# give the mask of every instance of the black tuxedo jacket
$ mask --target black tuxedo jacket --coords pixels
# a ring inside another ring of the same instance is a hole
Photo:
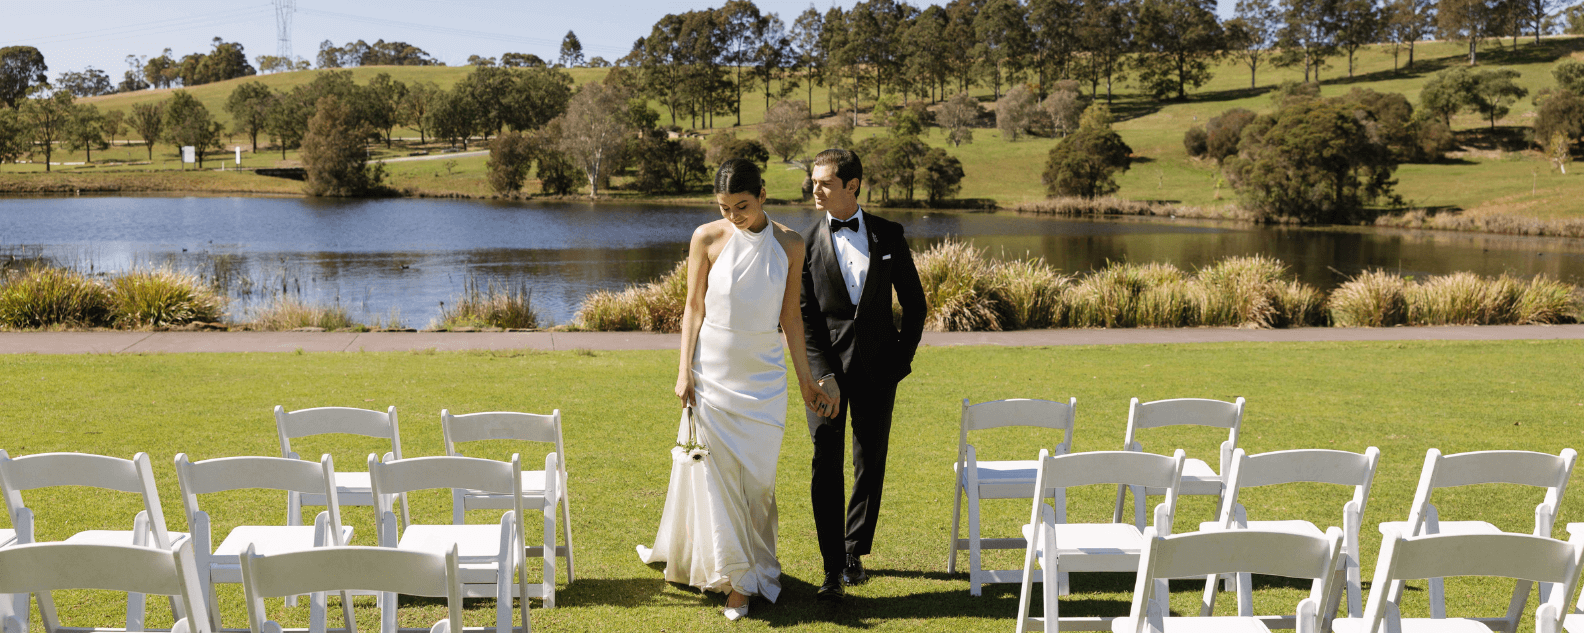
[[[911,372],[911,363],[922,335],[926,309],[924,293],[901,226],[896,223],[865,213],[864,222],[869,248],[869,267],[858,306],[852,303],[841,270],[825,214],[819,214],[817,222],[804,232],[806,255],[802,275],[801,306],[811,372],[816,378],[833,373],[844,391],[869,384],[894,385]],[[899,328],[892,314],[892,289],[903,311]]]

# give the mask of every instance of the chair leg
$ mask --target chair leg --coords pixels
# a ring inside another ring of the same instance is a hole
[[[1347,589],[1348,611],[1349,617],[1362,617],[1362,599],[1361,570],[1356,558],[1349,556],[1347,562]]]
[[[959,527],[963,488],[954,483],[954,504],[952,514],[952,526],[950,536],[949,556],[946,567],[948,574],[955,573],[956,563],[956,555],[958,551]]]
[[[1430,578],[1428,582],[1431,617],[1437,619],[1442,619],[1446,618],[1445,611],[1444,583],[1442,578]]]
[[[398,602],[396,593],[381,593],[378,600],[380,608],[381,618],[381,633],[397,633],[397,608]]]
[[[561,490],[561,505],[563,524],[563,530],[565,534],[567,567],[567,583],[571,584],[575,580],[574,563],[574,552],[569,492],[564,484]]]
[[[356,633],[356,625],[353,608],[351,593],[343,591],[340,595],[344,625],[348,633]],[[217,627],[216,631],[220,631]]]
[[[126,631],[142,631],[144,626],[146,607],[146,595],[139,593],[128,592],[127,597],[127,613],[125,627]],[[146,511],[137,513],[134,523],[132,538],[134,546],[149,546],[149,521]]]
[[[970,584],[970,596],[982,596],[981,579],[980,573],[982,568],[981,555],[979,499],[975,490],[968,490],[969,562]]]
[[[1516,580],[1515,586],[1509,609],[1505,616],[1507,633],[1515,633],[1534,583],[1526,580]]]
[[[555,564],[556,554],[555,547],[556,539],[556,507],[551,507],[544,513],[543,556],[543,586],[542,593],[544,609],[555,608],[555,576],[556,568]],[[528,598],[525,594],[522,598],[526,606]]]

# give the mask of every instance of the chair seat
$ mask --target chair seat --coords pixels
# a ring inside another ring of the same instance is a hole
[[[1445,535],[1458,534],[1502,534],[1501,530],[1490,523],[1482,521],[1439,521],[1437,534]],[[1379,523],[1380,534],[1387,535],[1392,531],[1396,531],[1406,536],[1410,535],[1408,531],[1409,525],[1405,520]]]
[[[1224,487],[1223,477],[1219,475],[1203,460],[1189,458],[1185,460],[1179,487],[1179,495],[1219,495]],[[1147,495],[1165,495],[1165,488],[1147,488]]]
[[[1264,623],[1254,618],[1222,617],[1169,617],[1163,619],[1164,631],[1170,633],[1269,633],[1270,629]],[[1120,617],[1112,620],[1110,630],[1116,633],[1134,633],[1138,630],[1134,619],[1130,617]]]
[[[79,544],[115,545],[125,545],[129,546],[134,544],[132,531],[103,530],[90,530],[77,533],[68,538],[63,542]],[[190,537],[188,533],[168,532],[172,547],[178,545]]]
[[[479,490],[468,489],[464,491],[467,508],[490,509],[511,509],[515,507],[510,494],[490,492]],[[544,499],[546,492],[546,475],[544,470],[522,472],[520,476],[523,499]]]
[[[1019,460],[1015,461],[976,461],[976,473],[981,485],[988,483],[1003,484],[1026,483],[1033,486],[1037,477],[1038,462],[1034,460]],[[966,485],[967,477],[967,472],[959,472],[958,477],[960,485]],[[961,465],[954,463],[954,471]]]
[[[5,529],[0,531],[0,547],[7,546],[15,541],[15,530]]]
[[[1563,626],[1564,630],[1568,633],[1584,633],[1584,615],[1576,614],[1570,614],[1564,619]],[[1570,530],[1574,524],[1569,524]]]
[[[335,475],[338,503],[343,506],[373,506],[374,502],[369,474],[365,472],[354,471],[342,472],[337,471]],[[300,497],[301,503],[306,506],[324,506],[327,502],[324,495],[303,493]]]
[[[1491,633],[1492,629],[1486,625],[1476,620],[1457,618],[1441,619],[1419,618],[1407,618],[1402,620],[1402,633]],[[1362,618],[1337,618],[1333,623],[1333,633],[1368,633],[1366,621]]]
[[[403,533],[398,544],[398,549],[446,554],[455,545],[458,551],[460,574],[463,583],[477,583],[494,584],[498,576],[494,562],[500,556],[499,547],[501,529],[499,525],[411,525]],[[512,570],[508,569],[508,577]]]
[[[1143,534],[1133,525],[1120,523],[1098,524],[1056,524],[1057,558],[1062,571],[1136,571],[1143,544]],[[1044,568],[1046,555],[1042,548],[1042,540],[1034,538],[1034,525],[1024,525],[1022,529],[1023,536],[1035,544],[1037,562]]]
[[[255,546],[256,554],[264,556],[309,549],[314,546],[314,526],[242,526],[233,529],[216,549],[211,559],[220,562],[236,562],[240,554],[251,544]],[[350,542],[354,528],[350,526],[342,526],[342,542]],[[224,561],[218,559],[229,559]]]

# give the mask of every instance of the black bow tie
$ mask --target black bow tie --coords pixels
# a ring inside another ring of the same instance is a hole
[[[849,229],[855,232],[859,231],[859,219],[855,217],[845,221],[834,219],[830,219],[830,232],[835,233],[844,228]]]

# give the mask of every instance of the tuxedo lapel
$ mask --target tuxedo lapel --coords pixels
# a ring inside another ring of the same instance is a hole
[[[890,307],[889,286],[889,276],[884,273],[890,264],[875,228],[875,217],[866,214],[865,228],[869,247],[869,264],[857,311],[861,313],[866,307],[881,299],[876,294],[884,292],[885,306],[888,313]]]
[[[820,260],[817,264],[824,276],[824,281],[829,292],[821,296],[827,296],[839,301],[850,309],[854,308],[849,294],[846,289],[846,284],[840,268],[840,261],[836,254],[828,222],[822,219],[816,230],[814,251]]]

